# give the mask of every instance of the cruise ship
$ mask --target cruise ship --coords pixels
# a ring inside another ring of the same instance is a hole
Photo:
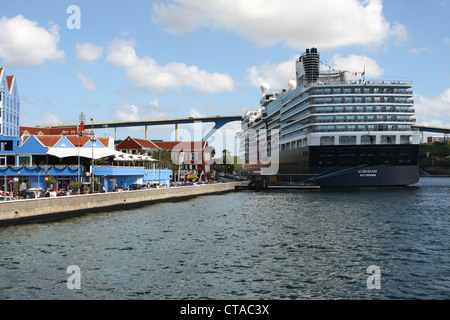
[[[242,119],[240,137],[240,154],[243,167],[266,185],[311,185],[328,187],[403,186],[413,184],[419,181],[418,152],[421,132],[411,129],[415,122],[415,113],[411,81],[388,81],[374,80],[366,81],[365,71],[359,73],[355,81],[355,73],[349,75],[350,71],[321,69],[320,55],[315,47],[307,50],[295,61],[296,79],[290,81],[285,88],[277,92],[272,92],[267,84],[261,85],[262,95],[259,109],[247,112]]]

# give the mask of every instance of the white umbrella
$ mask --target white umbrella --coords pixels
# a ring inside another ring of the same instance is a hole
[[[73,157],[77,157],[79,156],[85,158],[94,159],[98,159],[107,157],[112,156],[117,156],[118,153],[119,152],[111,148],[77,148],[79,147],[71,148],[58,148],[53,147],[48,150],[47,154],[55,156],[59,158]]]

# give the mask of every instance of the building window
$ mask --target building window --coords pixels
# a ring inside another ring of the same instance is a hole
[[[27,155],[23,156],[19,155],[18,158],[17,165],[20,166],[28,166],[28,167],[32,166],[32,157],[31,155]]]

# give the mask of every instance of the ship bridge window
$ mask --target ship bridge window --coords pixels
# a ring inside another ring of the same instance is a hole
[[[335,137],[333,136],[324,136],[320,137],[320,145],[334,145]]]
[[[375,136],[371,135],[363,135],[365,136],[361,136],[361,144],[375,144],[376,138]]]
[[[340,136],[339,139],[339,144],[342,145],[355,145],[356,143],[356,136]]]
[[[392,135],[385,135],[387,136],[382,135],[381,138],[380,143],[383,144],[395,144],[396,142],[396,136]]]
[[[400,137],[400,144],[410,144],[411,142],[411,136],[407,135],[403,135],[401,136]]]

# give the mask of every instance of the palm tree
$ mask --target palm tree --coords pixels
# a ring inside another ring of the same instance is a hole
[[[172,170],[176,169],[176,165],[172,162],[170,150],[160,148],[158,149],[154,149],[149,152],[149,155],[153,158],[158,161],[159,165],[158,164],[159,169],[161,169],[163,165],[164,166],[171,169]]]

